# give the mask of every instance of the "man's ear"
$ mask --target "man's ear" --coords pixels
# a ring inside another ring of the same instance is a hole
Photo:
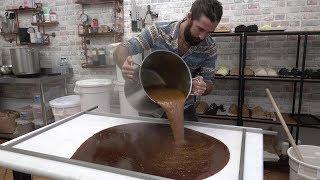
[[[187,15],[187,21],[189,25],[190,23],[190,26],[193,22],[192,14],[190,11]]]
[[[187,17],[188,21],[192,21],[192,13],[190,11],[187,15]]]

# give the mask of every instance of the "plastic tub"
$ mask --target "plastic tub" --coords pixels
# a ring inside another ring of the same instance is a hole
[[[64,96],[53,100],[49,102],[50,106],[52,107],[52,111],[56,122],[57,121],[58,121],[72,115],[77,113],[81,111],[80,96],[78,95],[71,95],[69,96]]]
[[[87,79],[89,80],[85,80],[77,81],[74,89],[75,93],[80,94],[81,110],[83,111],[95,106],[99,106],[98,107],[95,111],[95,112],[108,113],[110,112],[110,101],[111,99],[110,94],[112,90],[112,80],[108,79]]]
[[[23,120],[19,119],[16,120],[17,125],[16,132],[19,136],[33,131],[34,129],[34,124],[30,121]]]
[[[127,100],[124,92],[124,83],[122,82],[115,82],[116,87],[119,92],[120,109],[120,113],[123,115],[134,116],[139,116],[137,111],[133,108]]]
[[[41,128],[45,126],[43,121],[41,119],[37,119],[33,121],[32,121],[34,125],[34,128],[37,129]]]
[[[304,162],[300,161],[297,157],[292,147],[289,148],[287,152],[289,156],[290,174],[290,180],[319,180],[320,178],[320,147],[318,146],[306,145],[298,145],[298,147],[304,159]]]

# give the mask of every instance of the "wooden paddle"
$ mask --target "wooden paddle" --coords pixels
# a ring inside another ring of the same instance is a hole
[[[271,93],[268,88],[264,90],[266,91],[268,97],[270,100],[275,110],[279,120],[283,127],[289,140],[289,141],[298,157],[299,160],[303,161],[303,158],[300,151],[297,146],[288,128],[280,111]]]

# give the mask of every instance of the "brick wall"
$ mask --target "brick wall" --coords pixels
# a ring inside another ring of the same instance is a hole
[[[260,26],[267,24],[284,27],[288,30],[316,30],[320,28],[320,0],[221,0],[224,7],[224,15],[220,24],[228,24],[234,27],[240,24],[256,24]],[[74,0],[60,0],[54,1],[42,0],[45,6],[49,4],[52,9],[58,13],[59,26],[50,28],[48,32],[56,32],[57,37],[52,39],[52,43],[49,47],[39,48],[41,55],[41,63],[42,67],[51,67],[51,63],[62,56],[68,57],[74,70],[74,77],[69,83],[69,92],[72,93],[73,85],[76,80],[95,77],[102,78],[115,78],[115,69],[82,69],[80,65],[81,63],[81,50],[80,39],[77,35],[77,19],[81,12],[81,5],[74,4]],[[292,36],[274,36],[270,37],[250,37],[248,40],[248,47],[247,66],[265,66],[277,69],[284,67],[291,68],[295,65],[296,37]],[[269,87],[274,94],[283,111],[289,111],[291,110],[292,83],[284,83],[256,82],[252,81],[247,83],[246,90],[248,97],[246,101],[250,107],[257,105],[263,106],[267,108],[271,108],[270,104],[264,96],[264,88]],[[189,10],[193,0],[136,0],[137,5],[144,6],[151,5],[151,10],[159,14],[158,22],[166,21],[179,20],[183,18]],[[219,59],[216,66],[224,65],[230,68],[238,66],[238,38],[220,37],[215,39],[218,47]],[[216,80],[216,90],[210,95],[201,99],[205,99],[210,103],[215,102],[228,105],[232,103],[236,103],[237,89],[237,81]],[[315,114],[320,114],[317,108],[320,104],[319,85],[307,84],[305,88],[306,95],[304,97],[303,110],[306,112],[311,112]],[[319,36],[311,36],[309,39],[307,62],[308,67],[320,68],[319,57],[319,51],[320,41]],[[110,22],[110,14],[112,13],[108,6],[90,6],[85,9],[87,13],[104,20],[106,23]],[[129,0],[124,0],[125,18],[125,39],[132,37],[129,12],[131,7]],[[22,0],[0,0],[0,13],[4,15],[4,9],[19,5]],[[0,46],[5,62],[9,57],[9,48],[14,47],[9,43],[5,42],[0,38]],[[104,38],[94,40],[93,44],[98,44],[99,47],[112,42],[112,39]]]

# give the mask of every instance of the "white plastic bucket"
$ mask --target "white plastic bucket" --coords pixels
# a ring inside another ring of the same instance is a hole
[[[291,146],[288,150],[290,170],[290,180],[319,180],[320,178],[320,147],[318,146],[304,145],[298,145],[298,147],[304,159],[304,162],[300,161],[297,157],[292,147]]]
[[[80,96],[78,95],[69,95],[71,96],[66,96],[60,97],[49,102],[49,103],[52,108],[53,116],[54,114],[55,121],[58,121],[72,115],[77,113],[81,111]]]
[[[111,99],[110,94],[112,90],[112,81],[109,79],[89,79],[85,80],[77,81],[74,89],[75,93],[80,94],[81,109],[82,111],[95,106],[99,106],[98,107],[95,111],[95,112],[108,113],[110,112],[110,101]]]
[[[127,100],[124,92],[124,83],[122,82],[115,82],[116,87],[119,92],[120,109],[120,113],[123,115],[134,116],[139,116],[137,111],[133,108]]]

